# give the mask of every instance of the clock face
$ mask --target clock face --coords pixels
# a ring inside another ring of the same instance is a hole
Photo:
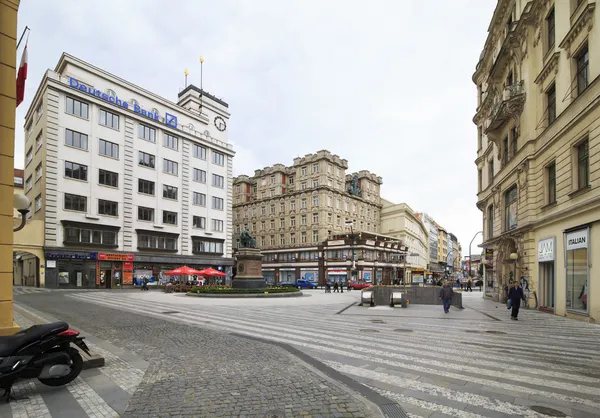
[[[226,123],[224,119],[222,117],[218,116],[214,119],[214,124],[217,129],[222,132],[226,130]]]

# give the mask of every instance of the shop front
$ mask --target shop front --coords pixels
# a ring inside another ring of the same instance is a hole
[[[174,282],[192,280],[201,280],[200,276],[173,276],[165,274],[169,271],[182,266],[187,266],[199,270],[210,268],[226,273],[227,277],[210,279],[211,283],[224,285],[231,282],[232,273],[233,259],[216,257],[185,256],[165,255],[161,254],[153,255],[136,253],[132,271],[132,280],[133,286],[142,286],[145,277],[148,282],[148,286],[165,285],[170,282]]]
[[[566,277],[566,308],[569,312],[581,315],[587,315],[590,301],[589,293],[590,283],[590,255],[589,251],[590,231],[590,227],[586,227],[565,232],[565,255]]]
[[[267,285],[271,286],[275,285],[275,281],[276,273],[274,268],[263,268],[262,271],[263,278],[264,278],[267,284]]]
[[[539,309],[551,312],[555,311],[556,294],[555,256],[556,238],[554,237],[538,240],[538,255],[537,259],[538,263],[538,283]]]
[[[317,267],[313,268],[301,268],[300,271],[300,279],[309,281],[309,282],[317,284],[319,283],[319,271]]]
[[[411,273],[411,283],[414,284],[423,284],[424,282],[425,270],[422,268],[412,268]]]
[[[111,253],[99,252],[97,258],[97,264],[96,287],[105,289],[118,288],[133,287],[133,276],[134,254],[120,253]]]
[[[50,288],[96,288],[97,263],[97,252],[52,250],[45,253],[46,258],[45,287]]]
[[[373,283],[373,276],[372,269],[368,268],[364,268],[362,271],[362,281],[364,281],[366,283]]]
[[[345,283],[347,282],[348,272],[346,269],[336,268],[328,268],[327,271],[328,278],[328,282],[334,282]]]
[[[296,268],[294,267],[284,267],[279,269],[279,279],[278,283],[284,283],[286,282],[291,283],[295,283],[296,281]]]

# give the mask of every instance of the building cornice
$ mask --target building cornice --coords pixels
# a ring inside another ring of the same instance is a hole
[[[539,74],[536,78],[534,82],[536,84],[542,84],[551,73],[554,69],[555,74],[559,73],[558,72],[558,66],[560,55],[560,51],[558,51],[551,55],[551,56],[547,61]]]
[[[565,49],[568,58],[571,58],[573,52],[573,47],[575,44],[575,40],[578,38],[579,34],[583,32],[587,24],[587,32],[590,32],[594,23],[594,13],[596,5],[595,3],[589,3],[577,19],[571,26],[571,29],[567,33],[559,45],[560,48]]]

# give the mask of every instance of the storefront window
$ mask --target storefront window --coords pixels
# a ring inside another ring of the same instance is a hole
[[[589,302],[588,297],[588,277],[589,273],[588,266],[588,247],[589,229],[585,229],[567,233],[566,238],[566,259],[567,305],[567,309],[585,313]]]

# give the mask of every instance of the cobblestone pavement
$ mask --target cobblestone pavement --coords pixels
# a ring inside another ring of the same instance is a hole
[[[71,293],[67,298],[86,302],[93,313],[95,304],[116,309],[116,316],[123,317],[132,312],[145,315],[149,322],[168,316],[170,320],[288,343],[399,403],[412,417],[547,417],[539,407],[552,408],[544,412],[578,418],[600,416],[600,326],[530,310],[522,310],[518,323],[510,320],[509,312],[504,305],[482,299],[479,292],[464,294],[464,310],[453,309],[445,315],[440,307],[410,305],[407,309],[357,307],[359,292],[324,294],[321,290],[304,292],[311,296],[293,299],[247,300],[213,300],[153,292]],[[178,311],[174,314],[163,315],[167,311]]]
[[[20,292],[14,297],[18,303],[66,321],[72,326],[88,332],[114,346],[121,347],[148,361],[149,365],[121,417],[217,417],[222,416],[269,417],[316,416],[323,417],[360,417],[383,416],[375,406],[278,346],[226,333],[211,320],[198,317],[193,325],[179,319],[179,313],[164,313],[178,311],[177,299],[171,299],[167,309],[160,304],[148,303],[135,299],[139,292]],[[68,417],[95,416],[111,416],[103,408],[108,405],[103,399],[101,393],[90,391],[78,381],[67,389],[81,409]],[[50,397],[36,394],[40,386],[29,387],[31,404],[21,403],[11,404],[13,417],[49,416],[63,418],[67,416],[53,413]],[[131,394],[130,380],[115,372],[109,378]],[[293,325],[271,318],[274,326],[284,330]],[[29,415],[19,415],[18,407],[27,404]],[[127,299],[131,297],[135,310],[127,309]],[[243,316],[252,323],[254,312],[249,312]],[[163,297],[168,295],[156,292],[147,292]],[[119,361],[106,359],[107,365]],[[260,336],[255,333],[244,333],[249,336]],[[262,323],[267,318],[255,318]]]

